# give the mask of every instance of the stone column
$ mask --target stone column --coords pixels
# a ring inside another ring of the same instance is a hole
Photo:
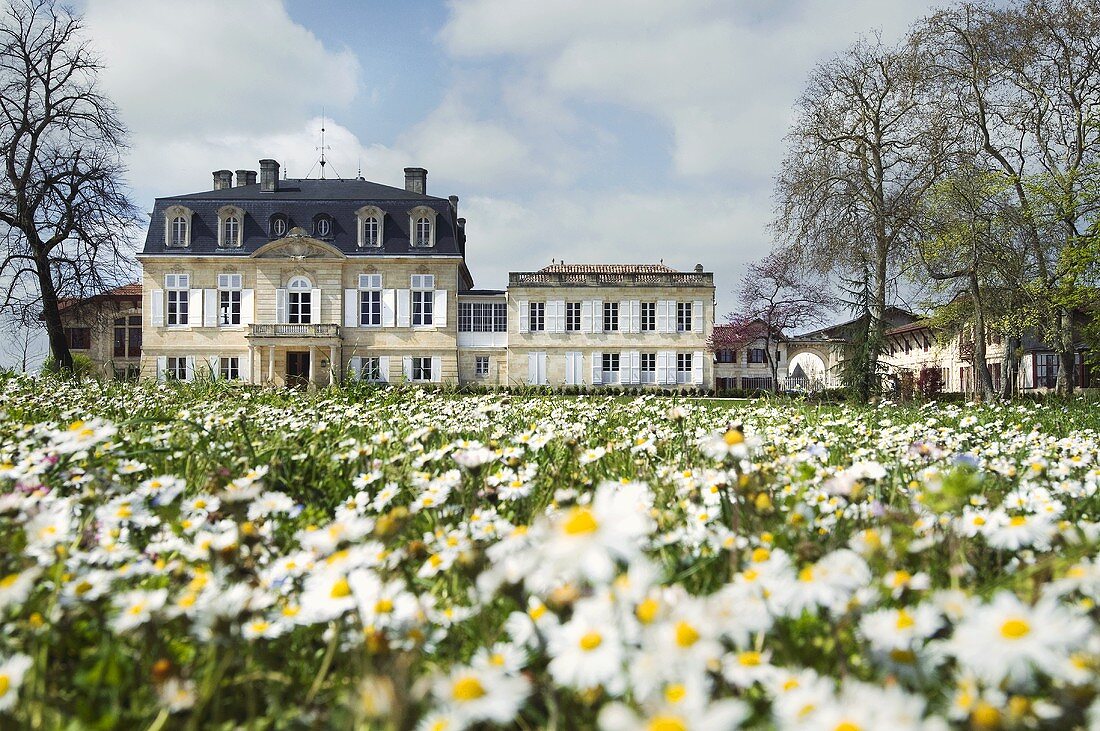
[[[256,383],[256,350],[253,345],[249,344],[248,349],[248,364],[249,370],[247,379],[249,383]]]
[[[337,375],[337,369],[338,365],[342,365],[337,362],[337,346],[334,344],[330,346],[329,371],[329,385],[336,385]],[[342,373],[342,366],[340,370]]]
[[[268,355],[268,381],[273,384],[275,380],[275,346],[269,346]]]
[[[313,345],[309,345],[309,360],[310,366],[309,368],[310,372],[308,381],[312,383],[316,382],[318,369],[318,364],[317,347]]]

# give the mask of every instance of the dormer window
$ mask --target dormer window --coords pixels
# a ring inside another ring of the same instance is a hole
[[[413,248],[430,248],[435,246],[435,227],[436,211],[426,206],[419,206],[410,211],[410,243]]]
[[[324,239],[330,238],[332,234],[333,224],[331,217],[322,213],[314,219],[314,237]]]
[[[269,234],[270,238],[275,239],[285,237],[289,230],[289,219],[283,214],[275,214],[270,218]]]
[[[190,246],[191,226],[193,211],[183,206],[175,205],[168,208],[165,213],[165,247],[184,248]]]
[[[224,206],[218,210],[218,248],[240,248],[242,241],[242,226],[244,219],[244,211],[234,206]]]
[[[383,234],[384,212],[376,206],[364,206],[356,211],[358,223],[358,248],[380,248],[384,240]]]

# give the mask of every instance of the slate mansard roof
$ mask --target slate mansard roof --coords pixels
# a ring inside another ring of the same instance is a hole
[[[264,192],[258,183],[156,199],[143,251],[144,255],[215,255],[229,258],[248,256],[277,237],[270,230],[273,215],[283,214],[288,217],[289,229],[300,227],[312,236],[315,218],[325,213],[332,218],[332,233],[322,239],[349,256],[409,255],[416,256],[464,255],[465,239],[455,208],[449,200],[363,180],[279,179],[276,192]],[[359,248],[356,211],[369,204],[384,211],[383,246]],[[436,210],[435,246],[430,248],[411,247],[409,211],[418,205]],[[244,210],[241,247],[228,249],[218,248],[218,211],[228,204]],[[165,246],[166,211],[176,204],[192,210],[190,247]]]

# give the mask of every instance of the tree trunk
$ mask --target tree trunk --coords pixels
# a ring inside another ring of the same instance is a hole
[[[879,381],[879,361],[885,330],[885,318],[888,252],[885,243],[876,244],[874,280],[874,292],[869,305],[869,320],[867,334],[867,371],[864,375],[863,397],[869,400],[877,396],[882,387]],[[885,230],[879,233],[885,238]]]
[[[1072,322],[1072,313],[1061,307],[1057,309],[1057,325],[1058,329],[1055,346],[1058,352],[1059,366],[1056,377],[1055,392],[1061,395],[1071,396],[1074,392],[1076,368]]]
[[[1005,338],[1002,366],[1002,396],[1006,399],[1010,399],[1017,395],[1018,390],[1019,366],[1019,357],[1018,353],[1021,345],[1021,340],[1020,336],[1012,335]]]
[[[55,365],[61,372],[73,372],[73,359],[68,346],[61,319],[56,291],[52,278],[49,261],[46,255],[42,254],[35,257],[36,268],[41,292],[42,308],[42,313]]]
[[[993,400],[994,394],[992,379],[987,362],[986,333],[986,327],[977,274],[975,269],[971,268],[968,278],[970,293],[974,307],[975,324],[974,329],[973,362],[973,370],[975,377],[975,395],[979,401],[987,402]]]
[[[772,377],[772,388],[773,392],[777,393],[781,390],[778,378],[778,362],[773,351],[773,346],[769,337],[765,343],[767,350],[766,355]]]

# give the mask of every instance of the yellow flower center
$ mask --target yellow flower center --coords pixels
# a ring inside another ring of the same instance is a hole
[[[761,653],[754,651],[746,651],[738,654],[738,661],[741,666],[759,666],[762,661],[762,657]]]
[[[374,607],[374,611],[379,614],[384,614],[392,612],[394,607],[393,603],[391,600],[383,598],[376,602]]]
[[[591,631],[580,637],[579,646],[586,651],[591,651],[599,647],[602,643],[602,637],[600,633],[595,631]]]
[[[905,629],[911,627],[915,624],[915,621],[911,614],[903,609],[898,612],[896,623],[896,629]]]
[[[330,594],[331,598],[344,598],[351,595],[351,588],[346,578],[341,578],[333,584]]]
[[[568,516],[563,525],[563,529],[567,535],[580,535],[592,533],[598,529],[599,525],[593,514],[588,508],[576,507],[569,511]]]
[[[538,604],[533,606],[528,609],[528,613],[531,618],[536,621],[542,617],[547,612],[545,605],[541,604]]]
[[[1017,640],[1027,636],[1030,632],[1030,624],[1025,620],[1017,618],[1006,620],[1001,626],[1000,631],[1002,637],[1012,640]]]
[[[465,676],[455,681],[452,687],[452,696],[455,701],[466,702],[475,700],[484,696],[486,692],[479,679],[473,676]]]
[[[5,589],[9,588],[15,584],[19,577],[19,574],[11,574],[0,579],[0,589]]]
[[[644,624],[650,624],[655,618],[659,610],[659,604],[654,598],[647,598],[637,606],[635,613],[639,621]]]
[[[663,715],[654,717],[650,720],[646,727],[647,731],[687,731],[688,727],[682,719],[674,716]]]
[[[798,575],[798,580],[802,582],[810,582],[814,580],[814,572],[812,566],[808,566],[802,569],[801,569]]]
[[[834,727],[833,731],[862,731],[861,727],[858,725],[849,721],[843,721]]]
[[[677,623],[675,633],[676,643],[681,647],[685,648],[694,645],[700,638],[698,631],[692,625],[685,621],[681,621]]]
[[[971,717],[972,723],[975,728],[982,729],[991,729],[996,728],[1000,725],[1001,715],[997,709],[989,703],[983,701],[976,706],[973,711]]]
[[[259,634],[265,632],[271,626],[268,622],[261,620],[253,623],[251,627],[253,631]]]
[[[669,685],[666,689],[664,694],[666,701],[673,704],[678,703],[686,696],[686,687],[682,684],[677,683]]]
[[[899,588],[908,584],[912,577],[909,572],[902,570],[894,573],[892,584],[893,588]]]
[[[723,438],[726,444],[730,446],[735,446],[744,442],[744,436],[741,431],[734,429],[730,429],[725,433]]]
[[[0,698],[4,697],[7,693],[10,687],[10,677],[6,674],[0,674]]]
[[[1026,524],[1027,520],[1025,516],[1013,516],[1010,521],[1011,526],[1016,527],[1022,526]]]
[[[754,563],[761,563],[767,561],[770,557],[770,552],[767,548],[759,547],[752,552],[751,558]]]

